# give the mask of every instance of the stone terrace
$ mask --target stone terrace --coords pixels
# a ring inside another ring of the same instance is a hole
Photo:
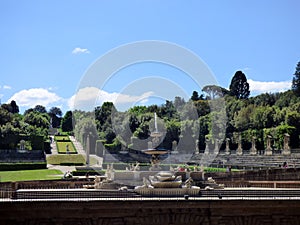
[[[212,162],[211,166],[216,167],[222,167],[226,168],[227,166],[231,166],[232,168],[247,169],[271,168],[276,168],[282,166],[285,161],[289,167],[300,167],[300,161],[297,159],[300,159],[300,154],[296,153],[292,153],[292,154],[287,156],[281,155],[270,155],[272,156],[264,155],[252,155],[248,154],[240,155],[234,154],[228,155],[222,154],[218,154]],[[204,154],[200,153],[193,156],[192,161],[196,162],[200,162],[200,161]]]

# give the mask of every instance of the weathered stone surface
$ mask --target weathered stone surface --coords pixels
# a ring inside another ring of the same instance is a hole
[[[150,225],[162,224],[167,225],[179,225],[183,224],[196,225],[224,225],[290,225],[299,224],[300,218],[300,205],[298,200],[216,200],[207,200],[203,199],[198,201],[180,200],[162,200],[132,201],[128,200],[124,201],[94,201],[82,202],[71,201],[57,202],[53,201],[31,202],[2,202],[0,209],[0,224],[23,224],[46,225],[50,224],[77,225]]]

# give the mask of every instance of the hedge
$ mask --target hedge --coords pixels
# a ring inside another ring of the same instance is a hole
[[[55,141],[70,141],[70,140],[69,136],[65,135],[60,135],[62,136],[55,135],[54,138]]]
[[[63,162],[58,165],[65,166],[81,166],[85,164],[83,163],[69,162]]]
[[[45,162],[37,162],[33,163],[0,163],[0,171],[6,171],[23,170],[28,170],[43,169],[47,169],[47,163]]]
[[[77,171],[72,171],[72,174],[75,176],[84,176],[88,173],[90,175],[96,175],[101,176],[105,174],[105,171],[103,170],[75,170]]]

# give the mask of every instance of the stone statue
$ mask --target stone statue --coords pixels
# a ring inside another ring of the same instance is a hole
[[[196,140],[195,146],[196,144],[195,149],[195,154],[199,154],[200,153],[199,150],[199,140]]]
[[[215,140],[215,145],[214,150],[214,154],[218,154],[219,152],[219,144],[220,140],[216,139]]]
[[[235,154],[239,155],[242,155],[243,154],[242,143],[241,133],[239,133],[238,136],[238,144],[237,153]]]
[[[208,154],[209,154],[209,139],[207,138],[205,138],[205,152],[203,153]]]
[[[177,141],[175,139],[172,143],[172,149],[173,151],[177,151]]]
[[[25,150],[25,140],[21,140],[20,143],[20,150]]]
[[[290,155],[291,153],[289,143],[290,139],[290,135],[287,133],[285,133],[284,136],[284,140],[283,151],[283,155]]]
[[[252,138],[250,153],[252,155],[256,155],[257,154],[256,143],[256,138],[254,135]]]
[[[230,138],[226,138],[226,143],[225,154],[228,155],[230,154],[230,149],[229,144]]]
[[[111,181],[114,180],[114,171],[113,164],[109,165],[107,165],[107,169],[105,175],[107,178],[107,180]]]
[[[185,187],[187,188],[191,188],[193,183],[193,180],[190,176],[185,182]]]
[[[265,150],[265,155],[272,155],[272,148],[271,144],[272,136],[268,135],[267,138],[267,146]]]
[[[95,176],[94,184],[94,188],[96,189],[100,189],[102,186],[102,184],[100,178],[101,177]]]

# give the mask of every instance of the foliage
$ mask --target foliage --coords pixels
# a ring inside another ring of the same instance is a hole
[[[205,150],[205,138],[209,138],[212,144],[216,140],[221,141],[220,145],[224,146],[224,138],[226,137],[232,140],[236,133],[241,133],[246,148],[250,146],[252,136],[256,136],[257,148],[262,150],[266,143],[266,135],[271,132],[274,138],[275,148],[282,148],[282,139],[285,131],[290,134],[290,147],[299,149],[300,123],[300,97],[297,91],[299,86],[300,61],[296,68],[292,89],[281,93],[265,93],[249,98],[250,91],[246,76],[242,71],[237,71],[231,80],[229,91],[225,88],[214,85],[207,85],[201,90],[207,94],[206,98],[197,91],[193,91],[190,99],[186,100],[178,96],[173,100],[166,100],[163,105],[135,106],[124,112],[118,112],[112,102],[104,102],[101,106],[97,106],[94,112],[74,111],[68,111],[63,117],[60,109],[54,106],[47,113],[45,107],[38,105],[31,109],[26,110],[22,116],[18,112],[17,103],[13,101],[9,104],[2,104],[0,108],[0,138],[1,148],[7,139],[10,144],[5,144],[5,148],[17,148],[14,137],[20,135],[31,136],[42,136],[45,142],[48,138],[48,130],[50,125],[57,127],[61,126],[63,132],[73,132],[77,139],[86,147],[88,134],[91,142],[91,152],[103,152],[103,145],[108,151],[117,152],[129,147],[147,148],[147,142],[151,140],[150,134],[155,130],[154,121],[154,113],[157,113],[158,130],[163,133],[164,140],[156,147],[171,149],[174,141],[178,142],[178,150],[182,152],[194,150],[197,144],[200,150]],[[33,141],[29,140],[30,145],[33,146]],[[96,146],[97,140],[99,144]]]
[[[52,109],[51,107],[48,113],[51,119],[51,126],[54,128],[59,128],[60,124],[61,124],[61,120],[62,112],[60,108],[56,107],[52,107]]]
[[[61,124],[61,128],[63,132],[69,132],[73,130],[73,116],[72,111],[67,111],[63,118],[62,117]]]
[[[5,109],[9,112],[13,114],[18,114],[19,112],[19,108],[17,104],[15,103],[17,102],[13,100],[9,103],[11,104],[2,104],[1,107]]]
[[[199,97],[199,93],[197,91],[193,91],[191,98],[192,101],[197,101],[203,99],[203,95],[200,95]]]
[[[237,71],[233,77],[231,81],[229,89],[230,89],[230,93],[234,96],[235,96],[239,99],[247,99],[249,96],[250,95],[249,84],[245,75],[242,71]]]
[[[7,171],[24,170],[30,170],[45,169],[47,168],[47,164],[44,162],[33,162],[35,163],[28,162],[30,163],[25,162],[23,163],[0,163],[0,171]]]
[[[208,94],[207,99],[213,100],[213,99],[217,98],[222,97],[227,94],[229,94],[229,91],[226,89],[216,85],[208,85],[203,87],[202,91],[207,93]]]
[[[292,82],[292,89],[297,96],[300,97],[300,60],[297,64],[295,74],[294,72],[294,76]]]
[[[70,140],[69,136],[65,135],[55,135],[54,138],[55,141],[70,141]]]

